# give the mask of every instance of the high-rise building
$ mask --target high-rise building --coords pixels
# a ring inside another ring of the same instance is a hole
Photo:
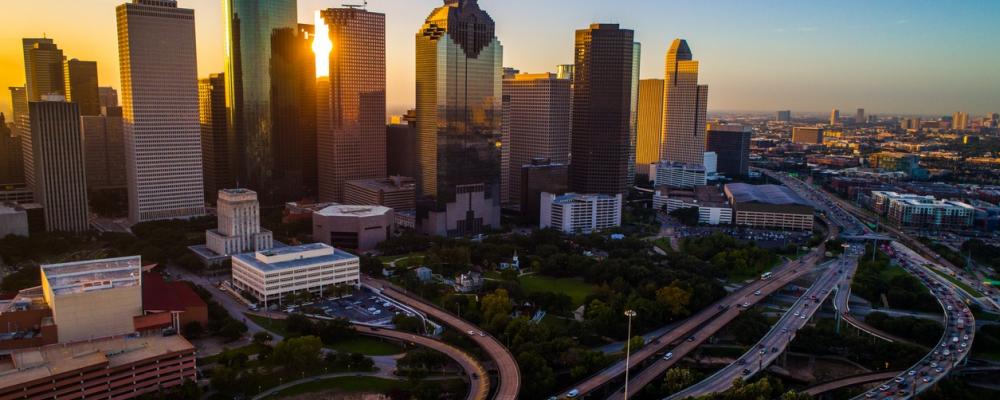
[[[638,127],[636,158],[636,163],[640,165],[647,165],[659,162],[663,133],[664,79],[645,79],[639,82]]]
[[[557,64],[556,75],[558,79],[566,79],[572,82],[575,78],[575,64],[562,64],[558,65]]]
[[[12,109],[12,113],[10,122],[12,122],[15,130],[13,134],[18,135],[22,132],[28,132],[28,101],[26,87],[9,87],[11,95]]]
[[[220,189],[217,195],[217,212],[218,228],[206,231],[206,246],[216,254],[225,255],[267,250],[273,248],[273,233],[260,227],[260,209],[257,194],[249,189]]]
[[[990,127],[993,128],[1000,128],[1000,113],[992,113],[988,114],[987,118],[990,122]]]
[[[93,116],[83,116],[81,120],[82,125],[87,184],[88,190],[119,189],[127,188],[124,136],[124,121],[121,107],[105,107],[103,115]]]
[[[822,144],[824,140],[824,135],[825,129],[820,127],[793,127],[792,141],[793,143],[808,144]]]
[[[663,145],[660,160],[690,164],[703,164],[705,150],[705,139],[708,97],[708,86],[698,84],[699,62],[695,61],[686,40],[675,38],[666,56],[666,74],[663,113]]]
[[[864,108],[858,108],[856,112],[855,119],[855,124],[863,124],[867,123],[866,115],[865,110]]]
[[[627,184],[630,188],[636,181],[636,150],[638,138],[638,110],[639,94],[640,74],[641,44],[637,42],[633,42],[632,65],[632,72],[630,94],[629,148],[627,176],[626,179]]]
[[[613,195],[627,193],[629,183],[628,179],[634,121],[632,117],[633,106],[634,54],[636,48],[633,30],[622,29],[616,24],[592,24],[589,28],[576,31],[575,72],[573,95],[572,128],[572,162],[570,166],[571,189],[578,192]]]
[[[491,17],[480,8],[476,0],[445,0],[443,5],[432,12],[416,36],[416,108],[418,147],[418,219],[421,230],[428,233],[456,236],[481,233],[486,228],[500,226],[500,179],[501,171],[500,138],[502,75],[502,47],[495,35],[495,25]]]
[[[549,159],[540,158],[532,160],[531,164],[522,166],[520,180],[520,209],[521,215],[527,218],[529,222],[539,222],[541,194],[546,193],[560,195],[569,191],[569,166],[565,164],[553,163]]]
[[[41,101],[42,96],[49,95],[65,95],[65,87],[63,61],[63,52],[54,43],[52,39],[42,38],[24,38],[22,42],[24,53],[24,61],[26,73],[26,87],[28,101]]]
[[[66,97],[68,101],[79,104],[80,110],[82,116],[91,116],[100,115],[100,99],[98,89],[98,84],[97,63],[94,61],[83,61],[76,59],[72,59],[64,61],[64,84]]]
[[[225,89],[226,80],[223,74],[213,74],[206,78],[199,80],[199,100],[204,188],[207,202],[215,202],[219,190],[235,185],[236,181],[231,169],[236,163],[236,153],[234,139],[229,136],[231,132],[228,128]]]
[[[838,109],[834,109],[831,111],[829,125],[834,126],[839,124],[840,122],[840,110]]]
[[[317,20],[315,40],[317,44],[328,43],[335,47],[334,51],[317,51],[317,76],[321,83],[317,87],[318,118],[317,131],[319,200],[325,202],[343,202],[344,183],[351,180],[386,178],[386,110],[385,15],[357,8],[331,8],[320,12]]]
[[[204,198],[201,157],[194,10],[177,7],[176,0],[135,0],[117,7],[118,40],[122,90],[129,206],[129,218],[134,223],[151,220],[192,217],[204,214]]]
[[[509,185],[509,201],[518,203],[522,208],[526,205],[520,203],[522,167],[531,163],[533,159],[544,158],[558,164],[568,164],[570,152],[570,112],[571,84],[568,79],[559,79],[556,74],[546,73],[542,74],[519,74],[503,81],[503,95],[506,123],[503,128],[508,139],[503,145],[503,149],[510,152],[509,169],[502,171]]]
[[[542,193],[540,201],[540,228],[552,228],[568,234],[588,234],[595,231],[617,227],[621,225],[623,194],[607,195],[598,194],[590,195],[571,193],[557,195],[550,193]]]
[[[952,129],[957,130],[965,130],[969,129],[969,114],[966,112],[955,112],[952,117]]]
[[[32,152],[32,163],[30,167],[35,178],[33,187],[35,200],[43,206],[46,230],[50,231],[80,232],[86,231],[89,225],[88,218],[87,190],[79,109],[77,103],[67,103],[62,96],[45,96],[42,101],[29,103],[30,124],[31,128],[30,141]]]
[[[14,124],[8,125],[5,115],[0,112],[0,186],[6,184],[21,183],[24,181],[23,160],[21,140],[20,136],[15,134],[17,129],[10,129]]]
[[[387,127],[386,138],[387,174],[391,176],[415,177],[417,173],[416,167],[417,163],[416,159],[417,147],[415,111],[410,109],[405,116],[392,116],[390,123]]]
[[[227,55],[225,77],[227,81],[227,106],[231,114],[229,126],[236,141],[236,175],[241,184],[258,191],[264,204],[279,203],[312,194],[314,183],[309,181],[313,175],[307,168],[315,166],[315,133],[313,111],[314,59],[310,48],[311,34],[297,23],[297,0],[225,0],[223,4],[226,24]]]
[[[100,105],[102,107],[119,107],[118,95],[118,91],[111,87],[98,87],[98,93]]]
[[[752,133],[751,127],[739,124],[712,123],[708,124],[706,145],[708,151],[717,153],[718,159],[718,172],[732,178],[747,176],[749,172],[750,145]]]
[[[777,111],[777,122],[791,122],[791,112],[792,111],[788,110]]]

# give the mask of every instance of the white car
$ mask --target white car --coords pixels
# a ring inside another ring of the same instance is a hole
[[[573,389],[567,393],[566,396],[566,397],[571,398],[576,398],[579,394],[579,390],[577,389]]]
[[[667,352],[663,357],[664,360],[668,360],[672,359],[673,355],[673,353],[671,352]]]

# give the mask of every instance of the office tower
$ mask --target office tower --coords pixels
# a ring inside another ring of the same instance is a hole
[[[409,110],[406,115],[392,117],[386,133],[387,176],[400,176],[413,178],[417,175],[416,164],[417,143],[416,132],[416,119],[415,110]]]
[[[220,189],[217,195],[217,214],[218,228],[206,231],[206,246],[215,253],[221,255],[228,255],[267,250],[273,248],[273,233],[260,227],[260,208],[257,193],[247,189]]]
[[[215,201],[219,190],[235,185],[236,181],[231,170],[231,166],[235,166],[235,147],[228,128],[225,89],[226,82],[224,74],[213,74],[206,78],[199,80],[199,101],[204,188],[207,202],[211,203]]]
[[[297,6],[295,0],[224,0],[227,48],[226,70],[227,90],[226,99],[230,114],[230,128],[236,141],[234,148],[237,152],[235,170],[239,183],[257,191],[265,204],[279,204],[284,201],[298,199],[312,192],[307,165],[314,165],[314,156],[306,153],[315,153],[313,118],[314,103],[310,102],[314,83],[312,68],[315,62],[310,47],[309,35],[297,24]]]
[[[747,176],[749,172],[749,161],[752,130],[749,126],[738,124],[708,123],[706,146],[708,151],[717,153],[718,159],[718,172],[728,177],[735,178]]]
[[[124,121],[121,107],[105,107],[103,115],[81,117],[82,125],[87,184],[88,190],[121,189],[127,188],[125,153],[124,136]]]
[[[5,184],[22,183],[24,179],[23,160],[21,138],[16,133],[16,129],[10,129],[15,124],[8,125],[5,114],[0,113],[0,186]]]
[[[127,173],[129,193],[129,218],[134,223],[152,220],[191,217],[205,214],[200,141],[194,11],[177,7],[176,0],[134,0],[117,7],[118,41],[122,88]]]
[[[656,164],[660,159],[661,142],[663,131],[664,80],[660,79],[645,79],[640,81],[638,111],[638,128],[636,158],[636,163],[640,165]]]
[[[840,110],[838,109],[834,109],[831,111],[830,120],[830,125],[833,126],[839,124],[840,116]]]
[[[27,132],[28,124],[28,105],[27,92],[25,87],[9,87],[11,95],[12,111],[10,122],[13,123],[14,130],[13,134],[20,135],[20,132]]]
[[[791,111],[789,110],[784,110],[782,111],[778,111],[777,114],[777,122],[791,122]]]
[[[863,124],[867,123],[866,115],[865,113],[865,109],[863,108],[858,108],[856,112],[855,119],[855,124]]]
[[[575,64],[561,64],[557,66],[556,74],[558,79],[566,79],[572,82],[575,77]]]
[[[385,103],[386,95],[385,32],[385,15],[357,8],[331,8],[320,12],[316,27],[316,43],[326,42],[335,46],[335,51],[323,52],[317,51],[317,77],[326,82],[317,88],[318,116],[317,133],[319,200],[323,202],[343,202],[344,182],[352,180],[386,178],[386,150]]]
[[[552,163],[550,159],[542,158],[535,158],[528,164],[521,167],[519,202],[521,206],[520,211],[522,216],[527,218],[529,222],[539,222],[541,193],[549,193],[560,195],[569,191],[569,165],[561,163]]]
[[[25,57],[26,85],[28,101],[40,101],[43,95],[65,95],[65,87],[63,63],[63,52],[54,43],[51,39],[24,38],[22,42]]]
[[[82,116],[89,116],[100,115],[100,99],[98,89],[98,84],[97,63],[93,61],[83,61],[76,59],[72,59],[64,61],[64,84],[66,97],[68,101],[79,104],[80,110]]]
[[[955,112],[952,117],[952,129],[957,130],[965,130],[969,129],[969,114],[966,112]]]
[[[573,95],[572,128],[572,162],[570,166],[571,189],[579,193],[620,194],[627,193],[629,183],[628,178],[632,126],[632,99],[634,52],[634,34],[632,30],[620,29],[617,24],[592,24],[589,28],[576,31],[575,76]]]
[[[522,167],[531,163],[533,159],[542,158],[558,164],[568,164],[570,148],[570,112],[571,84],[568,79],[559,79],[556,74],[544,73],[540,74],[519,74],[503,81],[503,93],[506,123],[503,129],[509,133],[509,140],[503,144],[503,149],[510,152],[509,168],[502,171],[509,183],[509,201],[517,203],[524,207],[520,197]]]
[[[481,233],[486,228],[500,226],[500,177],[501,173],[500,138],[502,74],[502,47],[495,35],[495,25],[491,17],[480,8],[476,0],[445,0],[443,5],[432,12],[416,36],[416,108],[418,147],[418,219],[421,230],[428,233],[456,236]]]
[[[99,101],[101,107],[119,107],[118,95],[118,91],[111,87],[99,87],[98,90]]]
[[[708,86],[698,84],[699,62],[694,60],[686,40],[675,38],[666,56],[666,74],[664,94],[663,143],[660,160],[699,165],[703,163],[705,148],[705,135],[708,95]]]
[[[36,201],[44,207],[45,226],[47,231],[82,232],[88,230],[88,213],[87,190],[79,109],[78,104],[65,102],[62,96],[45,96],[42,101],[29,103],[30,124],[31,128],[30,139],[33,161],[31,167],[36,182],[32,187]]]
[[[793,143],[806,144],[823,144],[825,128],[817,127],[793,127],[792,141]]]
[[[987,117],[987,118],[990,122],[990,127],[995,128],[1000,128],[1000,113],[990,113]]]
[[[630,93],[630,106],[629,139],[628,170],[626,180],[628,186],[631,187],[636,181],[636,149],[638,137],[638,111],[640,74],[641,44],[637,42],[633,42],[632,65],[632,75]]]

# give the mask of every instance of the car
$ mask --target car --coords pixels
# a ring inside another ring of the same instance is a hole
[[[673,355],[673,353],[672,352],[668,352],[663,356],[663,360],[668,360],[672,359]]]
[[[762,355],[766,354],[766,349],[760,349],[759,352],[760,355]]]
[[[909,376],[915,376],[917,373],[917,371],[915,370],[910,370],[908,373]]]
[[[890,387],[886,385],[881,385],[878,389],[883,392],[889,391]]]
[[[690,336],[685,340],[688,342],[693,342],[695,340],[695,336]]]
[[[939,365],[935,362],[932,362],[930,365],[931,368],[937,368],[938,366]]]
[[[931,378],[927,376],[926,376],[922,378],[922,381],[926,383],[930,382],[931,380]]]
[[[902,377],[898,377],[894,379],[894,382],[898,383],[902,383],[906,380]]]
[[[797,317],[801,314],[797,311],[795,312],[794,312],[793,316]]]
[[[963,348],[966,348],[967,347],[967,343],[966,342],[962,342],[960,346]]]
[[[472,330],[470,330],[466,332],[471,336],[475,336],[476,334],[476,332]]]
[[[755,297],[756,296],[760,296],[762,295],[762,291],[760,290],[758,290],[754,292]]]
[[[751,373],[750,369],[743,369],[742,371],[742,375],[746,376],[750,374]]]
[[[806,319],[806,315],[804,314],[800,316],[800,319],[804,319],[802,320]]]
[[[571,389],[566,395],[566,397],[571,398],[576,398],[578,395],[579,397],[580,392],[578,389]]]
[[[940,367],[936,367],[938,368],[935,368],[935,372],[939,373],[943,373],[944,371],[944,369]]]

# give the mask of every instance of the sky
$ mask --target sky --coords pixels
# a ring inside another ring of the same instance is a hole
[[[574,31],[595,22],[614,23],[636,31],[636,39],[642,44],[641,77],[662,79],[665,52],[674,38],[686,38],[696,59],[701,62],[701,83],[709,85],[709,108],[713,111],[771,111],[785,109],[801,112],[826,112],[835,107],[849,114],[856,108],[865,108],[870,114],[947,115],[960,110],[978,115],[1000,111],[1000,54],[995,43],[1000,34],[1000,1],[992,0],[608,0],[478,0],[497,23],[497,35],[504,47],[504,65],[526,72],[554,71],[557,64],[573,63]],[[100,85],[119,87],[115,7],[124,0],[4,0],[0,17],[0,87],[24,85],[24,74],[20,38],[46,36],[54,39],[67,57],[98,61]],[[394,115],[414,106],[414,36],[431,10],[443,3],[439,0],[369,0],[367,9],[387,14],[387,110]],[[224,42],[222,0],[179,0],[180,7],[195,8],[200,77],[224,71]],[[314,11],[362,0],[299,0],[299,20],[311,23]],[[0,94],[0,111],[10,110],[9,92]]]

